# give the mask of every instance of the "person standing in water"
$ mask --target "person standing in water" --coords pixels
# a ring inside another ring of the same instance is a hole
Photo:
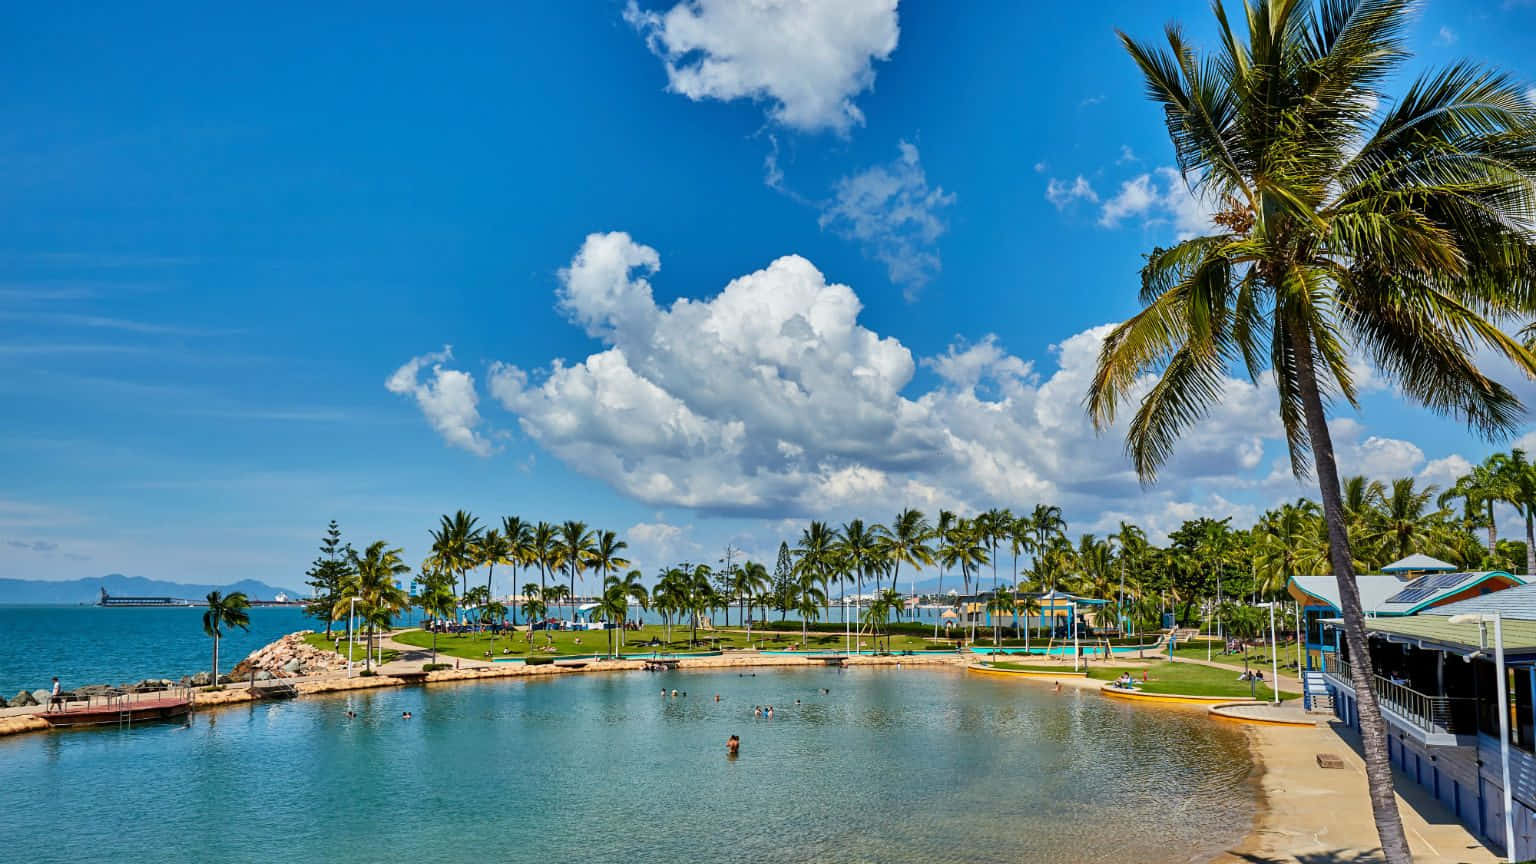
[[[727,746],[728,756],[733,757],[737,756],[739,751],[740,740],[737,734],[733,734],[728,738]]]

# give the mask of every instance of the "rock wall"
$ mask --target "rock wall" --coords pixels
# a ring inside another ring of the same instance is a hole
[[[334,652],[317,648],[304,641],[304,636],[314,631],[300,631],[282,637],[253,652],[233,668],[229,677],[236,682],[249,680],[254,673],[256,680],[310,676],[344,669],[347,661]]]

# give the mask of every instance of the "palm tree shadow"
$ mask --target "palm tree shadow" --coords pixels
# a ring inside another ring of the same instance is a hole
[[[1379,864],[1384,860],[1379,849],[1364,851],[1335,850],[1292,855],[1281,858],[1234,852],[1229,853],[1234,860],[1250,862],[1254,864]]]

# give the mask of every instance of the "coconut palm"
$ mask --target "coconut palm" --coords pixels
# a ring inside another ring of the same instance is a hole
[[[749,560],[743,565],[735,569],[731,576],[731,593],[736,596],[740,609],[744,611],[742,619],[745,623],[748,642],[751,638],[752,618],[754,599],[771,588],[771,580],[766,568],[762,563]]]
[[[802,580],[809,578],[819,582],[824,594],[829,594],[829,583],[837,568],[839,534],[824,522],[812,521],[802,534],[793,553],[795,557],[795,572]]]
[[[250,624],[249,616],[247,611],[250,605],[247,596],[241,592],[232,592],[226,595],[218,591],[211,591],[205,597],[207,606],[202,619],[204,632],[213,639],[213,668],[211,684],[215,686],[219,684],[219,646],[223,633],[223,629],[237,627],[248,632]]]
[[[817,579],[807,574],[799,578],[794,584],[795,592],[793,609],[802,619],[802,639],[800,644],[803,649],[808,643],[808,622],[819,619],[828,601],[827,594]]]
[[[610,656],[615,656],[615,648],[614,631],[622,626],[627,619],[629,596],[624,581],[617,576],[609,575],[604,578],[603,590],[599,593],[595,614],[607,623],[604,629],[607,638],[608,652]]]
[[[1051,539],[1064,536],[1067,526],[1061,508],[1057,506],[1040,504],[1025,518],[1034,539],[1033,551],[1036,559],[1035,569],[1038,577],[1048,572],[1040,567],[1040,556],[1044,555],[1051,547]],[[1048,591],[1055,591],[1054,573],[1046,586]]]
[[[905,563],[914,569],[921,567],[933,564],[933,550],[929,544],[933,537],[933,530],[922,512],[912,508],[907,508],[900,511],[885,534],[883,546],[886,555],[894,565],[891,586],[893,590],[898,590],[900,564]]]
[[[606,587],[607,578],[618,571],[628,567],[631,562],[620,555],[627,547],[627,542],[618,539],[615,532],[606,530],[597,533],[588,559],[590,567]]]
[[[576,595],[576,578],[591,565],[596,548],[594,533],[589,530],[584,522],[569,520],[559,525],[557,545],[559,559],[567,571],[569,579],[569,597],[574,605]]]
[[[1400,35],[1409,21],[1410,0],[1257,0],[1245,6],[1246,40],[1237,36],[1217,4],[1218,47],[1204,57],[1170,26],[1167,49],[1120,37],[1144,76],[1149,97],[1162,107],[1181,171],[1196,192],[1217,209],[1214,230],[1151,253],[1141,274],[1144,310],[1115,328],[1105,340],[1087,405],[1098,429],[1109,428],[1132,394],[1141,401],[1127,429],[1127,448],[1143,481],[1152,482],[1185,431],[1219,401],[1230,364],[1240,358],[1252,379],[1273,375],[1294,473],[1318,478],[1359,705],[1372,804],[1384,856],[1392,864],[1411,860],[1393,795],[1385,732],[1376,698],[1327,413],[1334,398],[1355,401],[1350,344],[1403,394],[1490,436],[1509,434],[1519,424],[1523,408],[1512,392],[1477,369],[1477,350],[1505,357],[1525,375],[1536,375],[1536,358],[1500,327],[1536,318],[1536,253],[1529,227],[1536,202],[1536,112],[1520,83],[1468,62],[1424,74],[1396,101],[1380,90],[1407,57]],[[1141,384],[1149,371],[1158,377],[1149,390]]]
[[[1398,559],[1417,552],[1437,556],[1446,556],[1450,545],[1445,536],[1447,510],[1427,510],[1439,489],[1434,484],[1419,489],[1414,478],[1404,477],[1392,481],[1389,491],[1376,510],[1367,516],[1363,533],[1366,544],[1380,550],[1383,558]]]
[[[1315,525],[1320,515],[1314,502],[1303,498],[1265,513],[1253,529],[1256,557],[1256,572],[1264,582],[1264,592],[1271,595],[1284,588],[1290,578],[1311,570],[1302,566],[1301,562],[1308,537],[1317,537]]]
[[[410,599],[396,583],[399,577],[411,571],[401,558],[401,550],[397,548],[390,549],[384,540],[372,542],[361,554],[351,552],[350,562],[353,575],[336,610],[338,614],[345,614],[344,604],[350,604],[351,598],[356,597],[358,611],[367,628],[365,668],[371,672],[375,634],[382,628],[388,627],[393,616],[408,605]]]
[[[529,551],[530,560],[539,567],[541,596],[543,597],[548,575],[554,568],[554,564],[558,559],[558,534],[556,528],[549,523],[540,521],[531,529]]]
[[[467,589],[467,572],[479,565],[479,553],[477,547],[482,535],[482,527],[477,518],[460,509],[451,516],[442,515],[438,529],[431,532],[433,557],[438,565],[448,572],[456,574],[463,583],[460,593],[461,605],[463,596]]]
[[[697,645],[697,629],[700,618],[713,607],[718,597],[711,579],[712,571],[709,566],[701,564],[690,568],[684,567],[682,585],[685,610],[690,614],[690,644]]]
[[[835,548],[839,558],[856,580],[855,606],[862,598],[864,581],[880,556],[880,533],[879,526],[869,527],[860,519],[854,519],[842,526],[840,541]]]
[[[1515,448],[1508,454],[1496,454],[1488,460],[1495,478],[1495,488],[1500,499],[1512,505],[1524,521],[1526,532],[1526,575],[1536,574],[1536,464],[1529,461],[1525,452],[1519,448]]]
[[[494,568],[497,564],[508,565],[513,564],[512,547],[506,536],[496,529],[485,531],[477,547],[479,552],[479,563],[488,567],[486,593],[488,598],[494,596],[493,582]]]
[[[688,603],[687,571],[686,564],[665,569],[660,576],[651,596],[654,607],[662,614],[666,631],[666,641],[670,644],[674,617],[687,609]]]
[[[964,592],[967,597],[971,596],[971,574],[974,569],[988,563],[987,549],[983,542],[981,534],[973,520],[959,518],[938,553],[945,567],[959,567],[964,581]],[[975,634],[975,615],[969,615],[971,628],[970,639],[974,642]]]
[[[1485,527],[1487,531],[1487,553],[1490,558],[1496,555],[1497,543],[1497,527],[1493,507],[1500,499],[1498,478],[1494,469],[1486,462],[1482,465],[1473,467],[1470,473],[1459,478],[1448,490],[1441,494],[1438,503],[1443,509],[1455,500],[1463,501],[1463,525],[1469,531],[1478,527]]]
[[[423,614],[438,622],[445,620],[455,612],[457,604],[450,576],[446,579],[441,571],[425,570],[417,579],[419,592],[414,604],[423,610]],[[432,626],[432,664],[437,663],[437,640],[438,626]]]
[[[986,605],[992,624],[994,649],[1001,646],[1001,636],[1002,622],[1005,617],[1012,617],[1016,610],[1014,598],[1010,592],[996,591],[988,601]]]
[[[527,635],[529,649],[532,651],[534,636],[533,622],[541,620],[548,614],[548,608],[545,602],[538,593],[530,592],[525,589],[522,606],[525,620],[529,622],[529,629]],[[552,642],[552,638],[546,629],[546,639]]]
[[[939,564],[939,576],[937,592],[939,596],[943,597],[943,582],[946,568],[943,562],[942,548],[948,541],[949,534],[953,531],[957,519],[956,514],[951,511],[941,509],[933,530],[933,541],[937,544],[933,550],[934,561]],[[937,635],[937,618],[935,624],[935,635]]]
[[[993,589],[995,594],[999,587],[997,569],[998,547],[1001,542],[1011,536],[1015,519],[1009,510],[993,508],[977,516],[975,522],[981,540],[988,549],[993,578]]]
[[[507,543],[509,563],[513,571],[512,584],[514,591],[517,584],[518,567],[529,567],[533,560],[532,551],[532,526],[525,520],[517,516],[505,516],[502,520],[501,532]]]
[[[621,577],[616,576],[612,577],[621,587],[626,599],[626,616],[629,601],[633,601],[643,609],[650,609],[650,597],[643,583],[642,571],[631,569]],[[625,632],[621,627],[619,638],[620,645],[625,644]]]

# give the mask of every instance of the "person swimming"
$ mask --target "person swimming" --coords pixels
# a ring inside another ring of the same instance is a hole
[[[402,713],[402,719],[411,719],[413,715],[410,711],[406,711]]]
[[[740,740],[737,734],[733,734],[728,738],[727,746],[728,756],[734,757],[739,754]]]

